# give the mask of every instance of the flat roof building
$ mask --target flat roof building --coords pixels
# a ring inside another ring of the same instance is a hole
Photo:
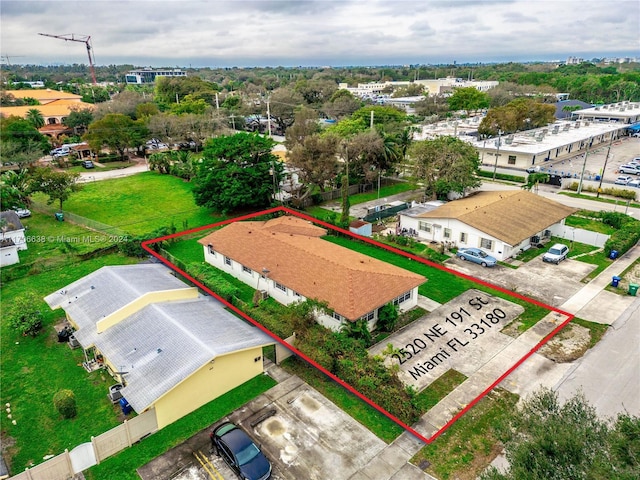
[[[617,122],[629,125],[640,122],[640,102],[623,101],[616,103],[592,107],[574,111],[572,115],[572,119],[613,122]]]
[[[144,68],[130,71],[126,74],[125,79],[127,84],[145,84],[154,83],[157,76],[178,77],[187,77],[186,72],[179,69],[158,69]]]

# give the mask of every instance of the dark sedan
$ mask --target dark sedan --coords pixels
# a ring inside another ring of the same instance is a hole
[[[210,435],[214,452],[222,457],[232,470],[243,480],[265,480],[271,477],[271,464],[258,447],[245,432],[231,422],[225,422],[213,430]]]

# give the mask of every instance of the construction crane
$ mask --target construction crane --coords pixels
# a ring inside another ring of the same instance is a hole
[[[91,40],[91,36],[85,35],[68,34],[60,35],[55,35],[43,33],[37,33],[40,35],[55,38],[62,39],[66,41],[73,41],[78,42],[85,43],[88,55],[89,61],[90,70],[92,78],[93,84],[97,84],[93,59],[92,52]]]
[[[7,65],[10,66],[12,65],[10,61],[10,58],[21,58],[24,56],[11,56],[4,54],[6,55],[2,55],[1,58],[6,61]]]

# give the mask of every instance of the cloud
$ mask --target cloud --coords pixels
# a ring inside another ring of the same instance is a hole
[[[137,65],[169,66],[194,64],[220,66],[285,65],[326,65],[399,63],[438,63],[442,61],[493,61],[499,57],[517,61],[559,59],[568,55],[591,56],[633,55],[638,48],[638,18],[640,14],[640,3],[635,0],[618,0],[614,2],[566,0],[555,2],[532,0],[451,1],[359,0],[253,0],[249,1],[165,0],[112,1],[102,0],[1,0],[0,37],[3,55],[23,56],[25,63],[86,63],[86,53],[82,46],[51,38],[38,37],[36,33],[91,35],[95,57],[98,64],[129,63]]]

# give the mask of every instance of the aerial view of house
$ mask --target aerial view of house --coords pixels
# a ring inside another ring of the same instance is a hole
[[[399,306],[400,310],[408,310],[417,304],[417,287],[426,281],[425,277],[331,243],[321,238],[328,232],[304,220],[293,216],[284,216],[266,221],[236,222],[215,231],[198,241],[204,246],[206,261],[270,296],[284,304],[311,299],[327,302],[330,311],[318,315],[318,321],[329,328],[339,329],[343,322],[366,319],[370,329],[375,328],[378,309],[390,302]]]
[[[119,391],[137,414],[154,408],[158,428],[162,428],[248,380],[263,372],[262,347],[275,343],[269,336],[231,314],[212,298],[199,295],[197,289],[188,286],[173,276],[165,266],[142,264],[130,266],[104,267],[49,295],[45,300],[52,308],[62,308],[75,331],[74,336],[85,351],[86,369],[106,368],[124,387]]]

